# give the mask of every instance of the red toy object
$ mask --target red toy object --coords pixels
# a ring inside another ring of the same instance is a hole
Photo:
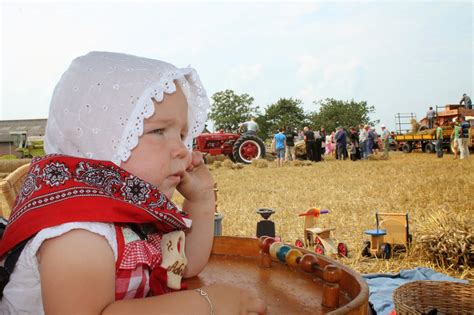
[[[322,210],[315,208],[311,208],[311,209],[304,213],[298,215],[301,216],[312,216],[316,218],[319,217],[320,214],[325,214],[329,213],[329,210],[323,209]]]
[[[295,246],[300,247],[306,247],[313,248],[314,252],[321,255],[347,257],[348,253],[348,249],[345,243],[335,243],[331,236],[331,232],[336,228],[323,228],[316,226],[316,220],[320,215],[329,213],[329,210],[323,209],[312,208],[304,213],[298,214],[305,217],[304,230],[304,238],[295,240]]]

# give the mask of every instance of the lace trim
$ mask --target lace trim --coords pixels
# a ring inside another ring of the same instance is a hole
[[[205,123],[207,119],[207,111],[210,105],[207,95],[195,70],[189,67],[166,72],[161,79],[146,89],[138,100],[135,108],[130,117],[119,142],[116,152],[114,153],[112,162],[120,166],[120,161],[125,161],[130,157],[131,151],[137,146],[139,137],[143,134],[143,129],[144,119],[151,117],[154,112],[154,106],[152,98],[159,102],[163,101],[164,93],[171,94],[176,91],[174,80],[180,80],[188,103],[188,122],[190,122],[190,130],[185,142],[189,150],[192,150],[192,140],[203,131]],[[190,89],[189,96],[186,89]]]

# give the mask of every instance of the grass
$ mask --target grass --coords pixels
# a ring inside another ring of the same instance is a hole
[[[333,233],[334,239],[347,243],[350,252],[348,258],[337,258],[343,263],[362,273],[383,272],[397,272],[402,269],[426,266],[457,277],[474,280],[473,268],[454,269],[448,266],[438,266],[420,254],[416,241],[418,236],[417,232],[433,213],[444,212],[457,214],[472,221],[474,210],[474,185],[472,181],[474,166],[474,157],[467,160],[453,160],[452,155],[446,155],[440,160],[433,154],[416,153],[406,154],[396,152],[392,154],[389,160],[350,161],[337,161],[332,159],[306,167],[289,166],[278,168],[272,163],[266,168],[259,168],[249,165],[237,170],[224,167],[210,167],[215,180],[218,184],[218,211],[225,215],[222,223],[223,235],[246,236],[255,236],[256,224],[261,218],[255,211],[259,208],[273,208],[277,212],[270,218],[275,222],[277,234],[290,243],[303,236],[303,219],[297,215],[312,207],[331,210],[329,214],[320,216],[320,226],[337,228]],[[414,245],[409,252],[388,260],[361,257],[362,243],[368,239],[363,230],[375,228],[375,214],[377,212],[408,212],[410,219],[410,231],[414,239]]]

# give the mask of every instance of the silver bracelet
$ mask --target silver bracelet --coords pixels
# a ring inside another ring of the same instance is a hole
[[[210,313],[211,315],[215,315],[214,310],[214,308],[212,303],[209,297],[208,293],[203,290],[199,288],[193,290],[196,291],[200,294],[199,295],[206,299],[210,307]]]

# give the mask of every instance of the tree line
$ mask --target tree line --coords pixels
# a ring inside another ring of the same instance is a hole
[[[216,130],[223,130],[227,132],[235,132],[238,128],[239,124],[248,120],[254,116],[259,126],[258,136],[264,139],[275,133],[277,129],[288,126],[300,130],[306,125],[315,130],[323,126],[329,131],[333,130],[339,126],[346,128],[362,124],[375,125],[379,121],[371,121],[369,115],[375,112],[375,107],[364,101],[357,102],[353,100],[345,101],[328,98],[324,100],[314,101],[313,105],[317,108],[313,111],[307,112],[302,108],[302,100],[291,98],[281,98],[274,103],[269,105],[262,112],[258,106],[253,105],[254,98],[248,94],[237,95],[233,90],[229,89],[217,92],[211,96],[212,102],[209,118],[213,121]]]

